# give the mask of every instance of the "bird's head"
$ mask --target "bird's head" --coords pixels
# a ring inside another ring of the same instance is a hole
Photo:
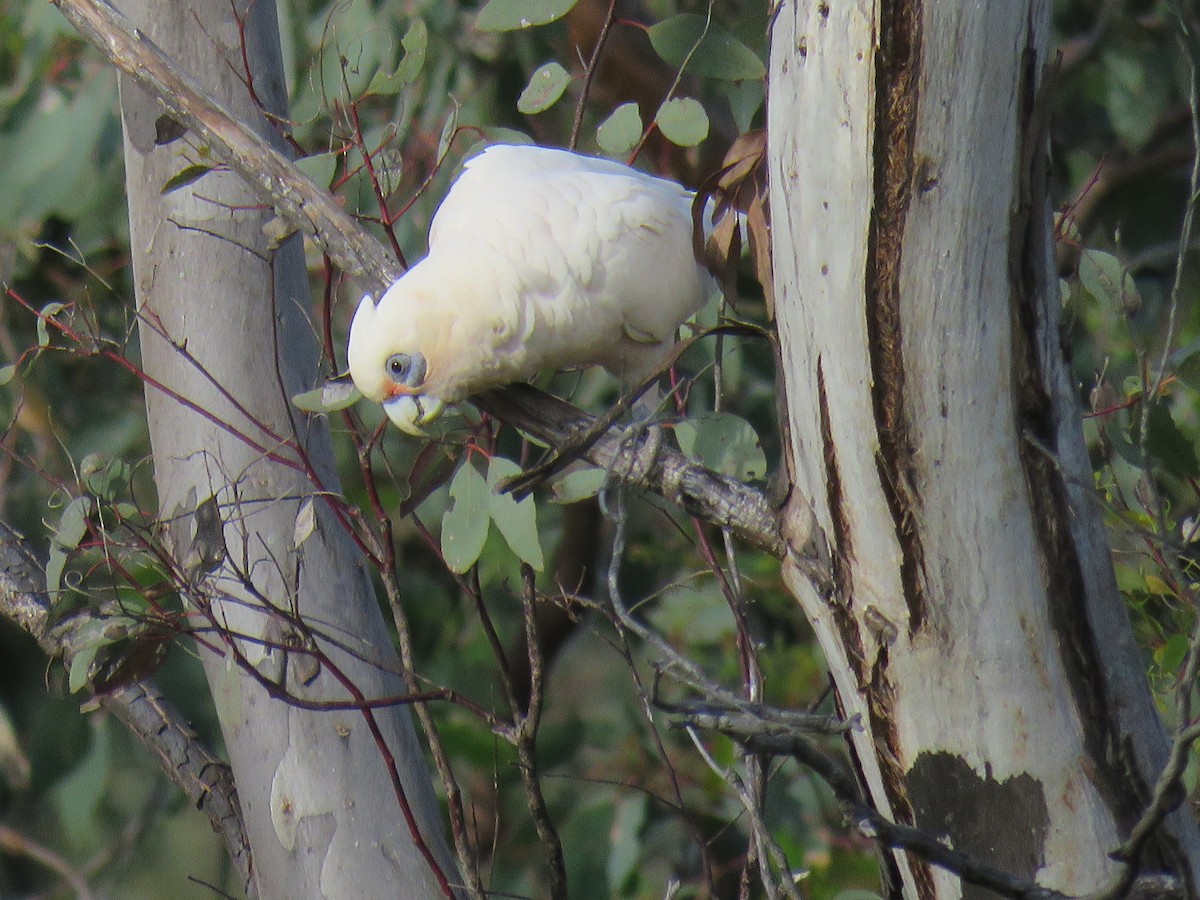
[[[424,340],[419,320],[403,315],[405,307],[389,295],[399,287],[399,282],[376,305],[369,296],[364,296],[353,318],[349,334],[348,359],[351,377],[359,391],[370,400],[382,403],[389,418],[399,429],[416,436],[425,436],[424,428],[440,416],[447,402],[433,384],[436,348]]]

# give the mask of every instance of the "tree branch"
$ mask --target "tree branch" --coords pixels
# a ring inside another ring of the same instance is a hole
[[[764,493],[733,478],[721,475],[694,463],[678,451],[633,430],[612,430],[599,437],[583,454],[589,462],[608,471],[613,480],[658,494],[695,516],[722,527],[728,527],[745,540],[781,559],[786,550],[775,512]],[[550,445],[560,447],[576,435],[591,431],[594,418],[568,403],[527,385],[514,385],[502,390],[485,391],[471,399],[480,409]]]
[[[311,237],[345,272],[376,293],[386,288],[405,270],[380,242],[371,237],[329,194],[296,168],[287,156],[248,129],[186,73],[182,72],[151,40],[105,0],[52,0],[69,22],[115,66],[156,97],[170,115],[208,145],[215,156],[225,162],[263,196],[270,199],[290,225]]]
[[[152,681],[140,680],[97,697],[100,706],[125,724],[152,753],[169,779],[207,816],[215,832],[222,837],[247,895],[253,897],[252,862],[231,770],[203,744],[181,713],[167,702]],[[45,654],[56,659],[68,654],[82,615],[50,627],[51,602],[43,589],[45,582],[44,568],[21,535],[0,521],[0,614],[11,620],[37,640]]]

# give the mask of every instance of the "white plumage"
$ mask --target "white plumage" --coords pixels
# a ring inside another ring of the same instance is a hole
[[[680,185],[613,162],[561,150],[496,144],[469,160],[431,222],[428,255],[391,286],[376,304],[365,296],[351,325],[348,356],[352,379],[366,397],[384,404],[390,418],[400,428],[416,435],[448,405],[486,388],[531,378],[538,372],[599,364],[627,382],[649,375],[671,350],[679,324],[695,314],[715,290],[714,282],[693,254],[691,194]]]

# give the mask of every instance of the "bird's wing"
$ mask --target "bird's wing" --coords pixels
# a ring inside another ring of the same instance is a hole
[[[496,268],[499,282],[520,286],[520,298],[496,297],[496,302],[517,312],[522,321],[513,323],[512,335],[522,341],[536,335],[541,366],[607,362],[611,348],[627,335],[646,343],[670,341],[676,327],[702,303],[707,289],[706,279],[694,260],[691,241],[690,194],[677,184],[641,173],[617,163],[544,148],[495,146],[471,160],[438,211],[430,231],[430,254],[452,247]]]

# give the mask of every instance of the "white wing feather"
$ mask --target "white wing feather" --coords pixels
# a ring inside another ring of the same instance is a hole
[[[621,376],[639,377],[654,367],[670,347],[677,326],[699,309],[714,288],[710,278],[694,259],[691,238],[691,194],[677,184],[612,162],[552,149],[498,145],[471,159],[437,212],[430,230],[430,258],[451,259],[491,282],[496,313],[509,327],[499,329],[494,353],[518,353],[527,377],[537,370],[600,363]]]

